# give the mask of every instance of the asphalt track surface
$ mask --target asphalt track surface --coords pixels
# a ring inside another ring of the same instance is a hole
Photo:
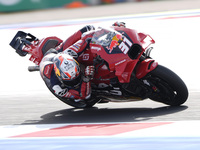
[[[24,94],[8,95],[0,95],[0,125],[41,124],[73,123],[83,123],[118,122],[130,122],[163,121],[200,120],[200,107],[199,103],[200,97],[200,93],[194,90],[189,92],[189,97],[186,103],[179,107],[171,107],[148,100],[139,102],[117,103],[96,104],[94,108],[86,109],[74,109],[57,100],[47,89],[44,93],[36,93],[32,92]],[[73,18],[84,17],[93,17],[95,16],[89,12],[93,11],[97,11],[96,16],[99,17],[109,15],[118,15],[134,13],[148,13],[158,11],[160,11],[190,9],[198,8],[200,1],[182,1],[168,1],[152,2],[130,3],[102,6],[96,6],[88,8],[74,9],[70,10],[62,9],[45,10],[12,14],[2,14],[0,17],[2,24],[26,23],[32,21],[45,21],[65,19],[69,19],[74,14]],[[129,8],[121,12],[117,11],[121,8]],[[114,10],[108,14],[108,9],[112,9]],[[10,17],[16,18],[11,20]],[[71,15],[65,15],[63,13],[69,14]],[[39,15],[40,13],[40,17],[35,17]],[[14,19],[18,18],[17,21]],[[63,15],[58,15],[58,13]]]
[[[187,102],[183,106],[177,107],[171,107],[148,100],[140,102],[119,103],[99,104],[95,105],[96,107],[88,109],[74,109],[57,100],[51,95],[44,95],[42,94],[38,95],[34,95],[7,97],[1,97],[1,101],[0,104],[1,108],[0,113],[0,124],[3,125],[43,124],[71,123],[100,123],[105,122],[109,123],[116,122],[135,122],[158,121],[172,121],[199,120],[200,116],[200,111],[199,107],[198,102],[200,98],[198,92],[192,92]]]

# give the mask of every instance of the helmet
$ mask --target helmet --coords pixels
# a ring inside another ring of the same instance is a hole
[[[80,74],[80,70],[79,63],[71,56],[67,54],[60,53],[55,56],[53,62],[54,60],[54,70],[56,75],[61,83],[62,83],[66,86],[70,87],[74,87],[80,84],[81,77]]]

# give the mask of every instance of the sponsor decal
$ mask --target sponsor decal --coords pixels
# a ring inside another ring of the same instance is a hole
[[[100,51],[102,49],[99,47],[92,46],[91,49],[98,51]]]
[[[58,85],[54,85],[52,89],[54,90],[55,94],[57,94],[59,96],[63,97],[68,91],[68,89],[67,88],[63,89]]]
[[[83,54],[83,56],[82,56],[84,61],[85,61],[89,60],[89,54]]]
[[[115,48],[119,45],[122,40],[122,35],[120,34],[116,34],[112,39],[112,40],[108,47],[106,47],[109,51],[110,54],[113,50],[113,48]]]
[[[45,76],[50,79],[51,73],[52,68],[51,65],[48,65],[44,67],[44,71],[43,71]]]
[[[116,66],[126,61],[126,59],[123,60],[115,64],[115,66]]]
[[[128,38],[119,34],[116,34],[112,39],[112,40],[108,46],[105,48],[107,49],[109,54],[112,54],[122,52],[125,54],[127,54],[130,48],[133,44]]]

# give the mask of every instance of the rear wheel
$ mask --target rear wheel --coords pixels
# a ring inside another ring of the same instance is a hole
[[[147,75],[146,80],[151,84],[153,91],[149,98],[155,101],[164,103],[165,104],[173,106],[178,106],[182,104],[187,100],[188,96],[188,90],[185,84],[179,76],[169,69],[163,66],[159,65],[158,65],[156,69],[151,72]]]

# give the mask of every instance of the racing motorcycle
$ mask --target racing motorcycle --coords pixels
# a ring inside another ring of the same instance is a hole
[[[91,100],[76,102],[73,100],[63,98],[56,95],[51,91],[58,99],[67,104],[76,108],[80,108],[91,107],[97,103],[114,102],[119,102],[138,101],[146,99],[150,99],[154,101],[163,103],[172,106],[178,106],[186,102],[188,95],[188,91],[187,87],[180,77],[168,68],[158,64],[155,60],[150,57],[151,50],[154,48],[150,46],[155,43],[154,39],[148,34],[138,32],[132,29],[119,27],[114,28],[97,28],[90,42],[89,48],[79,56],[78,61],[80,64],[85,66],[90,65],[95,65],[95,74],[91,81],[92,89],[92,96]],[[48,37],[40,40],[31,34],[19,30],[9,45],[13,47],[20,56],[26,56],[27,54],[31,54],[30,61],[34,62],[37,66],[29,66],[28,71],[38,71],[40,62],[45,53],[51,48],[55,48],[61,44],[62,40],[57,37]],[[49,86],[47,81],[46,86],[51,90]]]

